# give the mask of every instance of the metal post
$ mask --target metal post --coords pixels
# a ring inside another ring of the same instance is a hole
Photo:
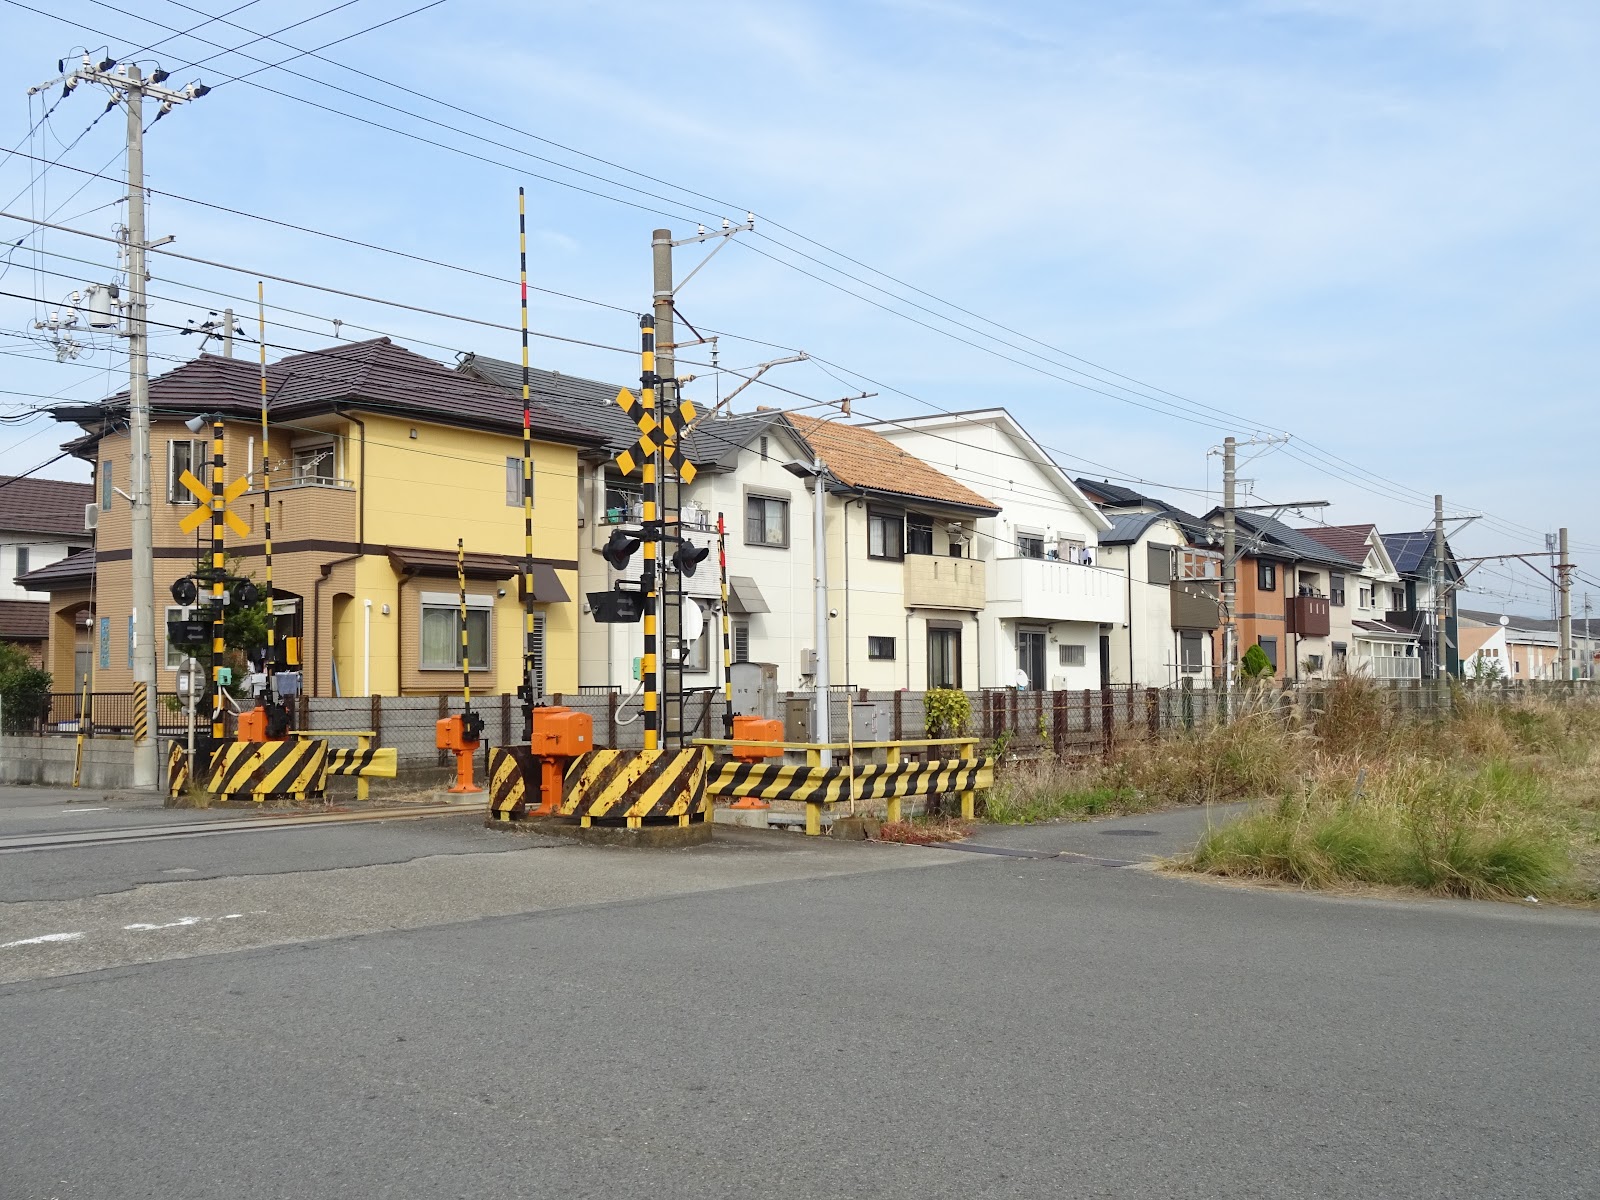
[[[724,737],[732,738],[731,639],[731,618],[729,609],[730,593],[726,549],[726,532],[724,514],[719,512],[717,518],[718,558],[721,596],[722,670],[725,707],[723,719]]]
[[[657,513],[657,466],[659,451],[646,456],[642,464],[642,567],[641,586],[644,594],[642,676],[643,692],[644,750],[659,749],[658,615],[658,589],[657,562],[660,528]],[[655,341],[653,316],[641,317],[641,404],[647,415],[654,416],[656,375],[655,366]]]
[[[464,556],[464,539],[458,538],[458,557],[457,565],[459,600],[460,639],[464,714],[471,714],[470,663],[466,580]]]
[[[154,623],[153,535],[150,481],[150,418],[148,376],[147,285],[145,195],[143,163],[143,89],[140,68],[128,63],[124,91],[127,114],[126,133],[128,204],[128,325],[130,421],[131,556],[135,686],[146,690],[146,711],[154,711],[156,673]],[[133,745],[133,787],[149,789],[157,785],[157,740],[147,736]]]
[[[1571,603],[1571,582],[1572,564],[1569,557],[1568,530],[1563,526],[1558,532],[1559,559],[1558,582],[1560,597],[1559,636],[1559,654],[1563,681],[1571,681],[1574,677],[1574,666]]]
[[[1223,556],[1221,590],[1223,610],[1223,630],[1222,663],[1224,699],[1223,718],[1225,722],[1231,719],[1231,704],[1234,685],[1234,670],[1237,656],[1235,616],[1237,587],[1237,566],[1235,558],[1236,526],[1235,518],[1236,460],[1237,439],[1230,435],[1224,441],[1223,488]]]
[[[1442,494],[1434,496],[1434,537],[1432,575],[1434,616],[1433,643],[1434,673],[1436,681],[1442,681],[1446,674],[1444,625],[1446,612],[1445,583],[1445,538]]]
[[[212,632],[212,728],[210,752],[213,757],[219,751],[225,739],[225,711],[221,679],[222,656],[225,651],[225,583],[226,567],[223,540],[223,523],[225,480],[225,430],[221,415],[216,414],[213,421],[212,471],[210,483],[211,497],[211,560],[210,564]],[[191,775],[197,774],[195,765],[191,762]]]
[[[829,603],[825,537],[825,466],[819,457],[813,460],[814,476],[814,523],[813,536],[816,658],[814,735],[817,742],[825,745],[831,742],[831,713],[829,699],[830,677],[829,652]],[[825,748],[821,753],[821,766],[832,766],[832,751]]]
[[[519,228],[520,274],[522,399],[523,403],[522,498],[524,517],[525,550],[523,574],[524,631],[522,695],[524,716],[523,741],[531,739],[533,706],[541,698],[536,694],[535,603],[533,571],[533,485],[527,267],[526,206],[524,189],[519,187]]]

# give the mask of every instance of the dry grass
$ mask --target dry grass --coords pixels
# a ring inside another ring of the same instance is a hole
[[[1600,896],[1600,768],[1593,762],[1600,739],[1600,704],[1459,696],[1448,717],[1400,723],[1386,708],[1384,693],[1362,680],[1340,680],[1327,691],[1326,704],[1305,731],[1311,744],[1295,757],[1279,787],[1257,795],[1276,799],[1207,834],[1181,867],[1224,876],[1277,880],[1316,888],[1358,884],[1394,886],[1436,895],[1594,903]]]
[[[931,817],[895,822],[884,822],[875,840],[881,841],[924,846],[940,842],[960,841],[970,837],[976,829],[975,823],[946,818]]]

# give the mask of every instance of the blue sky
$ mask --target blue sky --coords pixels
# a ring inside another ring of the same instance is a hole
[[[58,156],[104,106],[88,89],[65,100],[31,142],[24,136],[41,110],[22,94],[80,43],[121,53],[169,37],[139,59],[220,87],[151,128],[146,156],[150,186],[509,278],[515,273],[515,187],[529,188],[531,278],[536,285],[636,310],[649,302],[649,230],[756,211],[761,238],[742,236],[686,288],[679,307],[695,325],[727,331],[721,362],[740,368],[798,346],[838,366],[783,366],[768,378],[818,400],[875,390],[859,409],[881,418],[1004,403],[1074,470],[1174,485],[1170,498],[1202,510],[1220,475],[1208,451],[1228,430],[1289,429],[1296,439],[1247,466],[1259,500],[1330,499],[1325,520],[1421,527],[1439,490],[1451,512],[1491,512],[1456,540],[1464,555],[1536,550],[1545,531],[1568,524],[1586,575],[1600,582],[1600,521],[1594,510],[1597,191],[1600,14],[1588,3],[1272,0],[1254,3],[980,4],[951,0],[677,5],[667,26],[620,2],[555,5],[452,0],[326,51],[329,57],[469,110],[467,116],[308,58],[231,84],[261,64],[217,50],[319,13],[336,0],[261,0],[195,36],[170,37],[204,19],[171,0],[58,0],[44,17],[2,0],[0,147]],[[515,288],[155,196],[150,229],[188,255],[499,324],[517,323]],[[0,389],[86,398],[119,383],[124,361],[102,340],[71,365],[18,335],[72,288],[115,271],[112,246],[52,233],[0,259],[0,299]],[[275,314],[272,340],[303,349],[374,328],[445,359],[457,348],[517,357],[516,334],[269,282],[268,302],[310,315]],[[83,179],[57,167],[31,192],[28,160],[0,160],[0,200],[103,234],[121,217],[115,183]],[[253,292],[255,276],[157,257],[152,317],[177,324]],[[536,293],[535,329],[620,348],[637,337],[628,314]],[[427,0],[359,0],[281,36],[296,47],[314,47],[415,8]],[[538,365],[622,382],[638,368],[623,354],[535,339]],[[1546,586],[1522,569],[1485,568],[1481,605],[1541,612]],[[37,422],[0,425],[0,470],[22,470],[53,454],[58,431]],[[120,173],[120,114],[111,114],[66,154],[63,165]],[[438,148],[250,87],[252,81],[445,143]],[[670,182],[669,188],[484,122],[482,116]],[[497,146],[371,105],[371,96],[504,144]],[[540,180],[535,172],[674,214],[669,218]],[[927,329],[800,273],[796,266],[937,328]],[[156,339],[160,354],[192,355],[195,337]],[[936,301],[833,255],[834,250],[935,295]],[[293,52],[263,41],[242,51],[275,61]],[[794,397],[752,388],[751,400],[788,404]],[[0,414],[37,401],[0,393]],[[0,218],[0,241],[27,230]],[[587,179],[528,154],[604,176]]]

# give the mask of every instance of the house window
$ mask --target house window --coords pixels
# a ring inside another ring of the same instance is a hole
[[[1258,589],[1264,592],[1276,591],[1277,581],[1276,564],[1269,562],[1263,561],[1258,563]]]
[[[423,593],[421,609],[419,667],[423,670],[461,670],[460,608],[458,599],[445,593]],[[468,654],[471,671],[488,671],[490,662],[492,617],[492,597],[468,595],[467,616]]]
[[[1081,644],[1069,644],[1063,643],[1058,648],[1059,664],[1064,667],[1083,667],[1086,663],[1086,647]]]
[[[1310,654],[1306,656],[1305,665],[1308,672],[1314,673],[1319,672],[1323,669],[1324,663],[1324,656],[1319,654]]]
[[[733,661],[738,662],[750,662],[750,644],[751,634],[749,621],[741,621],[733,623],[732,630],[732,643]]]
[[[1402,611],[1406,609],[1405,590],[1400,587],[1391,587],[1390,591],[1391,605],[1391,609],[1397,611]]]
[[[505,460],[505,491],[506,505],[520,508],[523,504],[523,459],[519,456],[507,456]],[[534,480],[530,474],[529,485],[529,493],[531,498],[534,492]],[[610,497],[608,493],[607,501],[609,509]]]
[[[203,482],[207,482],[205,472],[206,462],[204,441],[170,440],[168,444],[168,467],[167,498],[169,503],[194,505],[199,502],[180,481],[182,474],[187,471]]]
[[[962,688],[961,658],[961,632],[960,628],[930,627],[928,631],[928,688]]]
[[[1335,641],[1331,643],[1332,655],[1336,665],[1346,660],[1348,656],[1348,647],[1347,643]]]
[[[872,660],[893,660],[895,656],[895,637],[869,636],[867,640],[868,644],[868,658]]]
[[[1344,607],[1346,603],[1346,591],[1345,576],[1340,573],[1330,573],[1329,582],[1329,599],[1331,607]]]
[[[1275,672],[1278,667],[1278,638],[1274,636],[1263,636],[1258,638],[1258,643]]]
[[[746,499],[746,532],[745,541],[747,545],[787,548],[789,542],[789,505],[788,500],[769,496],[749,495]]]
[[[868,511],[868,557],[899,561],[904,556],[904,519],[898,514],[890,514]]]
[[[111,620],[109,617],[100,617],[99,624],[98,662],[101,669],[110,669]]]
[[[1179,642],[1179,660],[1181,673],[1192,674],[1201,672],[1203,668],[1205,635],[1197,632],[1181,632]]]
[[[1374,588],[1367,586],[1363,586],[1359,588],[1359,606],[1363,609],[1368,609],[1372,608],[1374,599]]]
[[[1086,543],[1079,539],[1062,537],[1057,539],[1057,555],[1060,560],[1073,563],[1081,562]]]
[[[331,484],[334,480],[334,445],[330,442],[315,446],[295,448],[292,453],[292,475],[294,483]]]
[[[30,555],[29,548],[25,546],[17,546],[14,551],[14,576],[21,576],[29,572]]]
[[[933,528],[931,518],[917,514],[906,514],[906,554],[933,555]]]
[[[1016,539],[1017,551],[1018,555],[1023,558],[1044,559],[1044,540],[1041,535],[1019,532]]]
[[[113,465],[111,460],[102,460],[100,467],[100,507],[102,513],[109,512],[112,506],[113,486]]]

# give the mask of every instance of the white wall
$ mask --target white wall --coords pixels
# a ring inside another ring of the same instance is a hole
[[[1182,548],[1187,544],[1183,530],[1172,521],[1163,519],[1150,524],[1136,543],[1101,547],[1101,565],[1122,574],[1128,597],[1128,620],[1114,624],[1110,632],[1109,672],[1112,683],[1159,687],[1172,686],[1180,680],[1179,666],[1180,658],[1179,633],[1172,628],[1171,586],[1182,586],[1167,579],[1150,579],[1148,550],[1152,544]],[[1202,672],[1194,678],[1197,687],[1210,683],[1214,640],[1208,635],[1202,641]]]
[[[31,592],[13,582],[18,573],[17,552],[21,549],[27,556],[27,571],[33,571],[67,557],[71,547],[65,543],[41,541],[39,535],[20,533],[0,533],[0,599],[41,601],[49,598],[43,593]]]

